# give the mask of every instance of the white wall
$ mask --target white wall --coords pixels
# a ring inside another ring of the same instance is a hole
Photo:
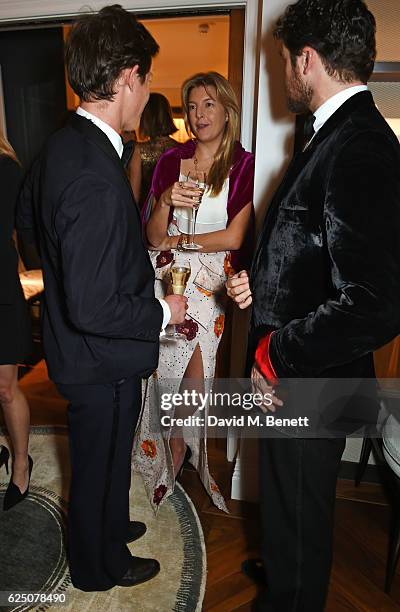
[[[277,18],[289,3],[288,0],[264,0],[262,16],[262,32],[259,80],[259,92],[256,130],[256,164],[255,201],[259,219],[263,214],[270,199],[278,184],[292,154],[294,129],[294,116],[289,113],[287,109],[284,85],[282,61],[278,53],[277,45],[273,39],[272,31]]]
[[[262,10],[262,29],[258,86],[258,98],[256,128],[256,148],[255,203],[258,225],[261,223],[271,197],[282,177],[293,150],[294,118],[287,110],[283,76],[283,65],[271,33],[277,18],[289,3],[288,0],[264,0]],[[241,440],[240,453],[236,461],[232,484],[232,498],[254,501],[258,498],[258,444],[256,439]]]

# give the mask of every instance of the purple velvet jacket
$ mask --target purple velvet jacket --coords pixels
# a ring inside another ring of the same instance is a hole
[[[229,189],[227,206],[228,220],[228,225],[236,215],[244,206],[253,201],[254,171],[254,154],[245,151],[239,142],[237,142],[234,154],[233,164],[229,174]],[[185,143],[170,149],[161,156],[154,171],[151,188],[142,215],[144,226],[147,222],[151,211],[151,206],[154,197],[157,201],[162,194],[173,182],[177,181],[179,176],[181,159],[187,159],[193,157],[195,150],[195,141],[191,140]],[[240,249],[236,251],[231,251],[231,265],[237,271],[249,267],[253,253],[254,239],[254,209],[252,205],[251,220],[244,240]]]

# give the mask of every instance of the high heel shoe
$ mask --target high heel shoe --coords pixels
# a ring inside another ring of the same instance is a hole
[[[189,446],[186,446],[186,450],[181,467],[179,469],[176,476],[176,480],[181,477],[185,464],[185,463],[189,461],[192,455],[192,452]]]
[[[4,464],[6,469],[7,474],[9,474],[9,466],[8,468],[9,463],[9,459],[10,455],[9,451],[7,447],[3,445],[1,445],[0,458],[0,469]]]
[[[6,511],[10,509],[22,501],[27,497],[29,490],[30,481],[33,465],[33,461],[29,454],[28,456],[29,473],[28,480],[28,484],[26,490],[22,493],[17,485],[12,482],[12,475],[4,497],[3,510]]]

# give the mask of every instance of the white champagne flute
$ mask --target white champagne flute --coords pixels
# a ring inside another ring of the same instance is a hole
[[[187,250],[194,251],[201,250],[203,247],[195,242],[195,230],[198,211],[204,194],[207,186],[206,183],[206,176],[205,172],[201,171],[197,171],[192,175],[191,179],[194,180],[196,187],[202,193],[198,198],[194,199],[194,205],[192,209],[191,226],[191,237],[189,242],[182,244],[182,248]]]

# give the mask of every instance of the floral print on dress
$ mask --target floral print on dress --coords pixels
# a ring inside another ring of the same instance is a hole
[[[174,258],[174,257],[171,251],[161,251],[157,257],[156,260],[156,268],[159,268],[164,267],[170,263],[171,263]]]
[[[207,297],[211,297],[213,295],[212,292],[206,290],[206,289],[196,286],[197,290],[205,296]]]
[[[162,484],[155,489],[153,499],[153,503],[157,505],[158,506],[167,492],[167,488],[166,485]]]
[[[184,294],[188,299],[188,309],[185,322],[176,327],[185,337],[177,342],[161,342],[160,347],[160,355],[157,376],[153,375],[143,385],[144,405],[139,427],[135,435],[133,454],[134,469],[140,473],[143,479],[147,496],[156,515],[175,488],[175,478],[170,443],[172,432],[171,428],[162,427],[159,420],[154,421],[154,412],[159,410],[160,392],[164,392],[166,388],[172,393],[178,393],[181,382],[197,344],[201,352],[205,379],[211,381],[215,374],[216,355],[222,335],[223,321],[219,316],[224,313],[226,302],[221,297],[225,292],[224,285],[226,278],[224,271],[225,252],[211,253],[201,253],[188,251],[185,255],[190,262],[191,274]],[[214,504],[224,512],[228,512],[225,501],[209,471],[207,452],[207,425],[193,428],[184,428],[183,433],[184,442],[192,449],[191,465],[196,469],[207,492],[211,497]],[[170,283],[168,272],[168,258],[171,254],[151,251],[150,258],[155,269],[155,297],[164,299]],[[212,271],[215,284],[211,292],[197,286],[194,280],[200,271],[204,273],[205,266]],[[156,444],[156,454],[154,458],[145,454],[142,443],[150,440]],[[168,229],[169,235],[174,236],[179,234],[177,227],[171,222]],[[204,414],[209,414],[207,405]],[[176,412],[173,408],[171,414]]]
[[[214,325],[214,331],[215,335],[219,338],[222,334],[224,329],[224,322],[225,318],[224,314],[220,314],[215,320]]]
[[[185,335],[188,341],[192,340],[196,337],[198,330],[198,324],[190,318],[185,318],[185,321],[181,324],[176,325],[176,329],[178,333]]]
[[[141,443],[141,447],[145,455],[150,458],[153,459],[155,458],[157,454],[157,450],[156,445],[152,440],[145,440]]]

